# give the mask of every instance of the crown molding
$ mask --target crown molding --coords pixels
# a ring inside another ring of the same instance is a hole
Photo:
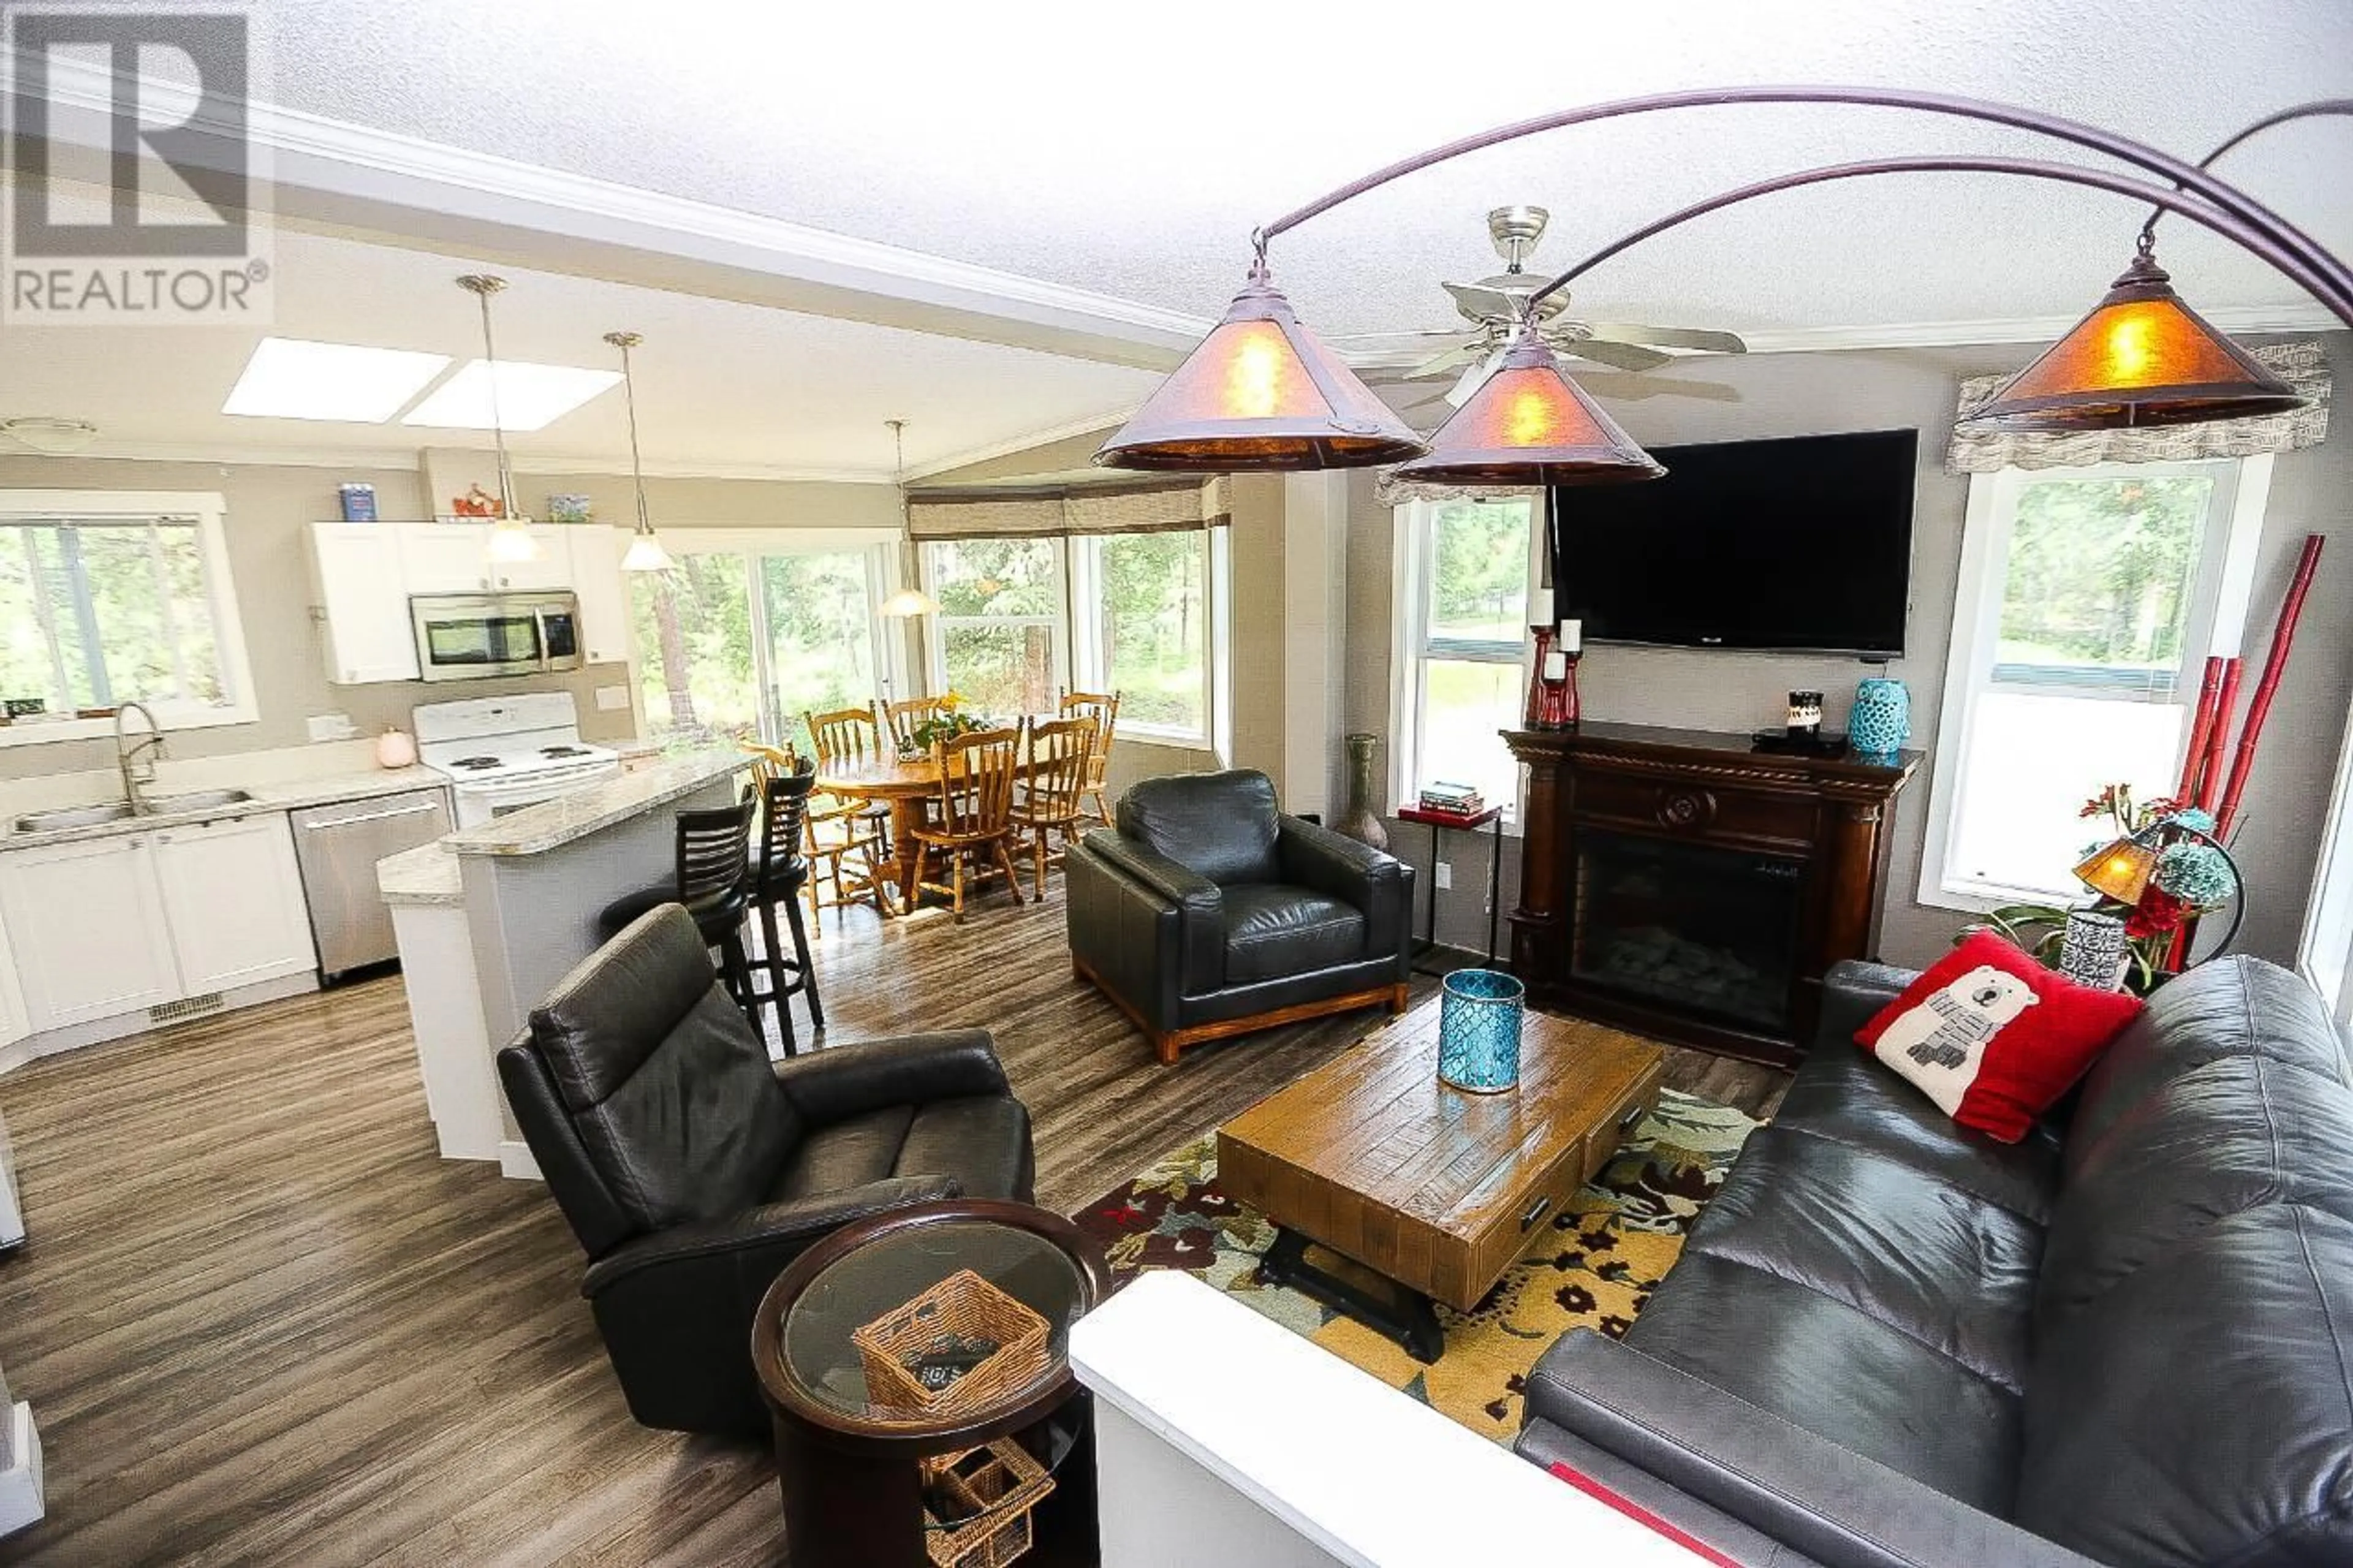
[[[257,100],[249,103],[247,138],[269,174],[271,218],[415,248],[451,249],[486,260],[636,286],[681,291],[1147,369],[1170,370],[1214,324],[1214,320],[718,205],[477,152]],[[57,100],[101,112],[111,100],[108,71],[61,58],[50,79]],[[229,170],[246,166],[226,127],[199,115],[187,157]],[[102,113],[60,117],[67,126],[107,124]]]
[[[417,472],[420,466],[417,448],[241,447],[205,444],[112,440],[102,437],[79,452],[56,456],[0,447],[0,458],[37,458],[61,463],[87,460],[137,461],[215,468],[301,468],[349,471]],[[748,463],[648,463],[643,470],[649,479],[739,480],[891,486],[891,475],[867,468],[835,468]],[[626,460],[551,455],[512,458],[512,468],[517,475],[628,478],[631,470]]]
[[[1036,430],[1020,436],[932,460],[908,469],[905,477],[910,482],[1093,432],[1113,428],[1124,423],[1142,405],[1136,404]]]

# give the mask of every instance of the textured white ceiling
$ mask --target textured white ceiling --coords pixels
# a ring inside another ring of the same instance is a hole
[[[273,34],[275,99],[292,107],[1190,311],[1214,313],[1237,284],[1250,226],[1386,160],[1461,133],[1571,103],[1712,82],[1883,81],[2054,108],[2194,157],[2248,119],[2300,98],[2353,94],[2353,6],[2343,0],[1705,0],[1534,8],[1507,0],[1444,8],[1347,5],[817,6],[610,0],[261,0]],[[2138,211],[2099,194],[1970,176],[1920,176],[1804,192],[1729,213],[1650,243],[1600,270],[1578,293],[1585,313],[1768,330],[2064,316],[2081,309],[2126,259]],[[1555,228],[1538,259],[1558,262],[1698,195],[1784,169],[1866,155],[1969,148],[2051,155],[2051,145],[1954,122],[1869,110],[1721,109],[1561,132],[1405,180],[1278,241],[1276,272],[1312,322],[1335,334],[1445,324],[1433,279],[1487,271],[1482,212],[1506,200],[1551,205]],[[2322,121],[2282,129],[2232,156],[2228,171],[2326,240],[2353,250],[2353,122]],[[2192,301],[2220,307],[2288,304],[2297,291],[2250,259],[2176,224],[2162,254]]]
[[[499,266],[512,286],[494,304],[500,353],[520,361],[617,367],[605,331],[634,329],[647,340],[633,354],[645,458],[650,467],[712,470],[803,470],[888,477],[893,462],[885,418],[904,417],[909,467],[990,448],[1134,405],[1156,379],[1149,373],[1013,348]],[[230,457],[239,450],[415,453],[421,446],[488,447],[488,432],[429,430],[413,426],[231,417],[217,412],[263,331],[227,328],[26,328],[0,331],[0,416],[48,415],[91,419],[102,428],[103,450],[183,448]],[[481,266],[470,259],[281,230],[276,240],[275,335],[439,353],[452,357],[451,372],[481,352],[476,303],[452,279]],[[617,387],[537,432],[510,439],[518,458],[547,464],[576,459],[594,468],[627,464],[624,400]]]

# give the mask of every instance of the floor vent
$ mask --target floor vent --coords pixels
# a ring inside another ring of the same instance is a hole
[[[220,993],[215,992],[193,996],[155,1005],[147,1010],[150,1022],[158,1025],[165,1025],[224,1011],[224,999]]]

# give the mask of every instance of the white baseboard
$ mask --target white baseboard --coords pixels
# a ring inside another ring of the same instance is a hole
[[[42,1479],[42,1451],[28,1404],[19,1402],[6,1414],[10,1424],[9,1468],[0,1471],[0,1537],[37,1522],[45,1514]]]
[[[145,1008],[132,1012],[40,1032],[0,1049],[0,1074],[30,1061],[142,1033],[174,1026],[154,1022]],[[209,1016],[322,989],[317,971],[307,969],[289,974],[259,981],[222,992],[221,1009],[200,1016]]]
[[[519,1141],[501,1142],[499,1150],[499,1163],[501,1174],[507,1178],[543,1181],[544,1177],[526,1143]]]

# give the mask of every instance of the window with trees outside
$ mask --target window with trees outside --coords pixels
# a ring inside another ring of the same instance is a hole
[[[166,728],[248,721],[255,717],[237,626],[216,496],[194,513],[63,510],[47,516],[5,514],[19,497],[0,496],[0,694],[17,719],[0,736],[16,743],[93,732],[111,721],[57,721],[52,717],[139,701]],[[51,718],[50,722],[26,722],[34,714]]]
[[[1474,784],[1491,804],[1516,816],[1519,769],[1499,732],[1518,726],[1525,699],[1530,590],[1535,579],[1534,504],[1528,500],[1415,502],[1398,509],[1397,625],[1401,630],[1394,722],[1394,800],[1409,803],[1427,784],[1441,781]]]
[[[937,689],[955,690],[979,712],[1000,717],[1051,711],[1066,688],[1120,694],[1120,731],[1205,745],[1209,743],[1211,686],[1216,647],[1214,595],[1221,562],[1221,533],[1185,530],[1092,536],[932,541],[923,545],[924,581],[942,607],[932,626],[932,658]]]
[[[642,704],[654,738],[681,748],[751,739],[807,749],[804,715],[871,703],[881,688],[875,617],[887,569],[887,546],[853,542],[838,545],[713,538],[712,533],[676,532],[671,541],[673,571],[629,574]]]
[[[2002,472],[1973,477],[1921,895],[1926,902],[1976,909],[2022,899],[2072,900],[2080,891],[2070,875],[2090,836],[2077,815],[2083,803],[2111,783],[2128,783],[2141,799],[2170,795],[2178,785],[2189,720],[2208,655],[2237,651],[2268,486],[2270,458]]]

